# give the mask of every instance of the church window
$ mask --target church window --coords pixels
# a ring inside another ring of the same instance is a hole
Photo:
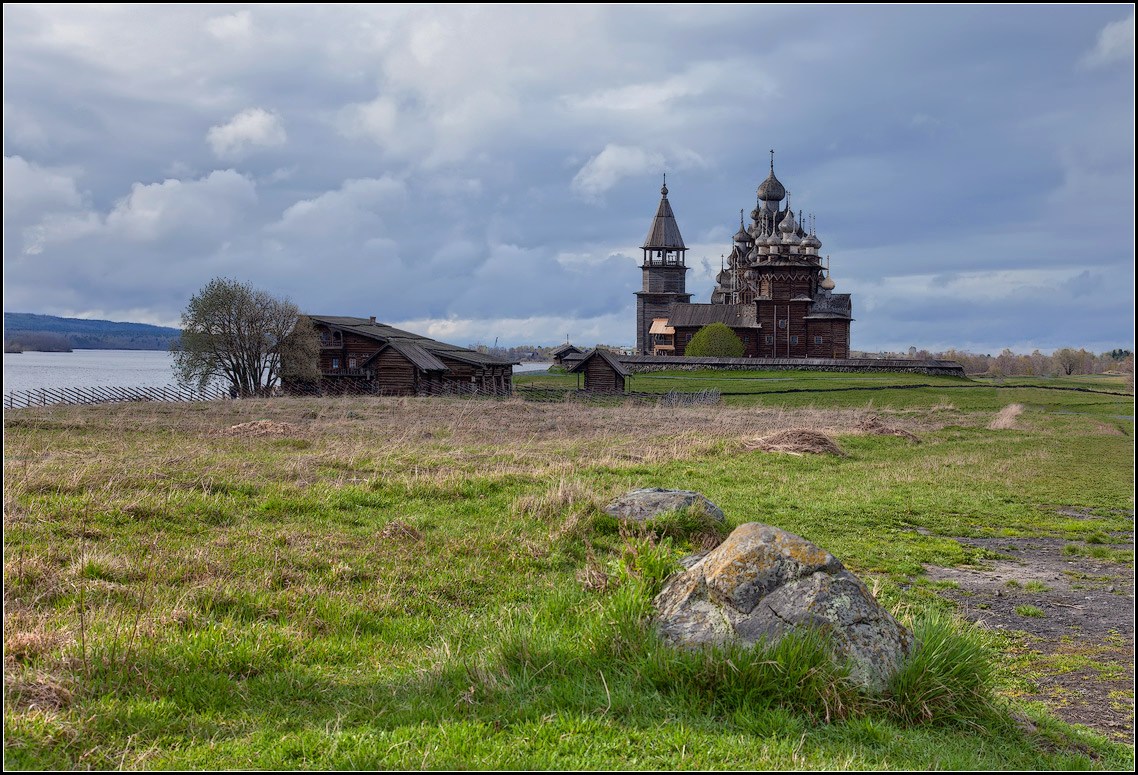
[[[790,337],[790,342],[793,346],[794,345],[798,344],[798,337],[797,335],[793,335],[791,336]]]
[[[787,328],[787,321],[786,319],[782,319],[778,321],[778,328],[784,330]]]
[[[338,357],[333,357],[331,366],[333,370],[339,370],[339,366],[340,360]]]
[[[814,343],[817,345],[821,345],[823,342],[823,337],[818,335],[817,334],[814,338]]]
[[[349,358],[348,367],[353,369],[357,367],[357,358],[353,356]]]
[[[774,339],[774,335],[768,334],[765,339],[766,344],[773,344]]]

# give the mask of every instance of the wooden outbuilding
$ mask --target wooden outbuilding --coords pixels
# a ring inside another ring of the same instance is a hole
[[[565,365],[565,357],[581,354],[583,351],[571,344],[567,343],[552,351],[552,358],[557,365]]]
[[[594,349],[586,354],[569,368],[569,372],[584,374],[584,389],[591,392],[612,393],[623,393],[626,389],[626,380],[632,375],[615,354],[603,349]]]

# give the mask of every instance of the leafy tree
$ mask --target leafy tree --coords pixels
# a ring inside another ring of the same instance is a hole
[[[1094,356],[1083,349],[1077,351],[1071,348],[1064,348],[1054,351],[1053,360],[1060,372],[1067,375],[1092,373],[1093,361]]]
[[[703,327],[694,335],[684,350],[684,354],[689,356],[718,357],[742,357],[745,348],[742,340],[725,324],[717,322]]]
[[[181,384],[203,387],[218,378],[227,382],[233,391],[241,395],[252,395],[274,386],[282,376],[292,379],[315,380],[319,378],[318,365],[319,342],[312,324],[290,300],[276,298],[247,284],[224,278],[214,278],[193,297],[181,315],[182,335],[171,345],[175,375]]]

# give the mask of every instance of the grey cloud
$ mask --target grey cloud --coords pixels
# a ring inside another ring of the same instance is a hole
[[[218,6],[55,7],[7,5],[4,10],[5,149],[27,181],[5,208],[5,291],[8,310],[40,312],[150,310],[154,319],[175,320],[188,297],[213,275],[237,276],[292,298],[309,311],[425,321],[457,332],[496,325],[548,342],[564,340],[566,320],[611,342],[630,341],[639,244],[658,203],[659,166],[667,165],[670,198],[692,250],[690,287],[703,300],[742,207],[749,211],[774,146],[778,175],[792,192],[794,206],[814,213],[840,289],[855,289],[854,346],[872,349],[902,330],[953,344],[958,336],[999,349],[1065,319],[1070,343],[1131,339],[1133,294],[1133,77],[1124,66],[1079,67],[1120,14],[1110,6],[827,7],[705,6],[490,6],[486,7]],[[1056,272],[1073,266],[1090,274],[1054,289],[1054,303],[944,299],[880,298],[898,276],[1025,270]],[[207,135],[252,106],[271,112],[287,134],[234,134],[271,142],[231,146],[221,171]],[[611,149],[639,149],[621,164]]]

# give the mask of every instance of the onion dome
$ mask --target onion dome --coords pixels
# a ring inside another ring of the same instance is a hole
[[[752,238],[742,226],[741,226],[738,232],[734,235],[734,242],[746,244],[752,242]]]
[[[821,248],[822,244],[816,235],[811,234],[803,238],[801,245],[816,249]]]
[[[833,290],[837,284],[832,279],[830,275],[830,270],[829,266],[830,262],[829,255],[826,258],[826,277],[819,283],[819,287],[828,292]]]
[[[793,212],[788,210],[784,218],[779,224],[778,229],[781,233],[781,240],[782,244],[795,245],[799,244],[800,240],[796,233],[798,230],[798,225],[794,218]]]
[[[761,183],[757,190],[757,195],[759,199],[765,202],[781,202],[785,197],[785,188],[777,178],[774,173],[772,168],[768,178]]]
[[[786,191],[784,187],[775,175],[773,168],[773,157],[774,153],[771,149],[770,171],[767,179],[761,183],[757,190],[757,195],[758,199],[764,202],[781,202],[786,195]]]

